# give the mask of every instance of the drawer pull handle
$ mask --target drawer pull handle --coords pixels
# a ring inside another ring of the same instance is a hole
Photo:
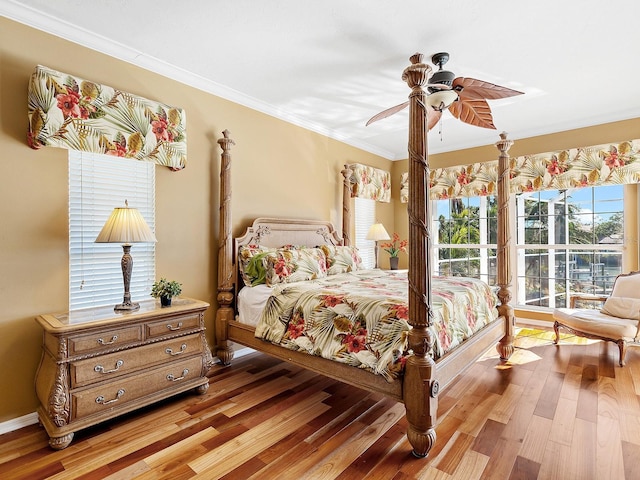
[[[113,335],[110,341],[105,341],[103,338],[99,338],[97,341],[98,344],[103,345],[110,345],[114,343],[118,339],[118,335]]]
[[[114,369],[110,370],[105,370],[105,368],[101,365],[97,365],[94,367],[94,371],[99,373],[106,374],[112,373],[118,371],[120,367],[124,364],[123,360],[119,359],[116,363]]]
[[[106,401],[102,395],[97,397],[95,401],[99,404],[106,405],[117,401],[124,395],[125,391],[124,389],[119,389],[115,398],[110,400]]]
[[[167,328],[171,331],[175,331],[181,329],[184,323],[180,322],[175,327],[171,324],[167,324]]]
[[[166,348],[165,352],[170,355],[173,356],[181,354],[185,352],[187,347],[186,343],[183,343],[181,346],[179,351],[174,352],[173,349],[169,348]]]
[[[182,373],[182,376],[178,377],[176,377],[172,374],[168,374],[166,378],[167,378],[167,380],[175,382],[178,381],[183,380],[189,372],[189,370],[188,369],[184,369]]]

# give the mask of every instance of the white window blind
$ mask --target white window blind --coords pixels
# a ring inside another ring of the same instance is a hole
[[[371,225],[375,223],[375,200],[361,198],[355,197],[355,244],[358,249],[362,260],[362,264],[364,268],[370,269],[375,267],[375,241],[365,239]]]
[[[90,307],[122,303],[124,291],[121,263],[123,252],[122,246],[118,244],[94,243],[95,239],[115,207],[124,207],[126,199],[130,207],[138,209],[151,229],[155,232],[155,175],[153,163],[69,150],[69,287],[69,310],[76,310]],[[148,300],[155,277],[155,243],[134,243],[130,252],[133,258],[133,268],[130,287],[132,301]]]

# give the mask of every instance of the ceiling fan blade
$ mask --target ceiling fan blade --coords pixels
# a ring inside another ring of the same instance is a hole
[[[367,126],[374,122],[388,117],[404,109],[409,105],[409,101],[403,103],[390,108],[383,111],[377,114],[372,117],[367,121],[366,126]]]
[[[460,98],[471,99],[489,99],[489,100],[505,98],[523,94],[522,92],[488,82],[467,77],[456,77],[453,82],[452,87],[459,91]]]
[[[495,129],[490,108],[485,99],[464,99],[460,98],[460,100],[452,104],[449,109],[453,116],[468,124],[484,128]]]
[[[428,110],[427,119],[428,131],[432,129],[438,122],[442,116],[442,112],[437,110],[429,109]]]

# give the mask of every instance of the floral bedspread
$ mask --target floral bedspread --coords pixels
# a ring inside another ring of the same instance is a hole
[[[371,270],[361,270],[326,277],[321,279],[276,285],[268,301],[256,330],[255,336],[293,350],[302,351],[368,370],[381,375],[390,381],[401,374],[407,349],[407,339],[410,328],[408,321],[408,285],[406,272]],[[435,339],[434,358],[440,357],[497,317],[497,298],[489,286],[477,279],[462,277],[432,277],[433,334]]]

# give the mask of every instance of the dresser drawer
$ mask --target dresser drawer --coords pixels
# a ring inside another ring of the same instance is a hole
[[[146,370],[134,375],[124,376],[113,381],[85,389],[71,392],[72,420],[115,409],[130,402],[148,395],[178,386],[182,382],[201,377],[202,357],[193,357],[184,360],[157,367],[152,370]]]
[[[104,332],[97,332],[86,335],[70,336],[68,340],[68,351],[70,357],[81,354],[97,353],[115,348],[142,341],[142,331],[140,325],[132,325],[126,327],[111,329]]]
[[[146,323],[146,338],[156,338],[179,333],[193,331],[201,329],[200,316],[198,313],[192,313],[183,315],[170,317],[160,321],[155,321]]]
[[[72,362],[70,366],[71,388],[78,387],[124,375],[157,363],[165,363],[173,360],[178,357],[188,357],[196,354],[201,355],[203,348],[200,333],[194,334],[117,352],[79,361]]]

